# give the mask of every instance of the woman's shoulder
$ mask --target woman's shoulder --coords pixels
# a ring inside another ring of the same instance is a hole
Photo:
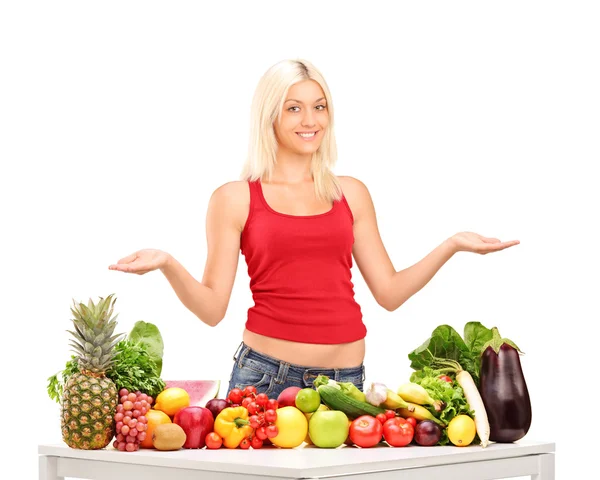
[[[348,176],[336,176],[342,189],[343,194],[347,201],[355,219],[361,213],[361,209],[371,204],[372,202],[368,188],[362,181],[354,177]]]
[[[212,195],[215,197],[221,198],[228,201],[237,203],[240,200],[249,199],[249,192],[248,181],[239,180],[237,181],[232,181],[225,183],[221,185],[215,189]]]
[[[352,199],[356,199],[359,201],[363,199],[367,196],[369,196],[369,192],[367,186],[363,182],[358,179],[354,177],[348,176],[336,176],[339,182],[342,189],[344,195],[349,202],[351,198]]]
[[[247,181],[239,180],[225,183],[216,188],[213,192],[210,199],[210,205],[224,218],[229,218],[238,226],[243,227],[249,212],[250,198],[249,186]]]

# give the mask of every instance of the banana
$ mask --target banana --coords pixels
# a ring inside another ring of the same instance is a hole
[[[410,382],[401,385],[396,392],[403,400],[420,405],[432,405],[438,413],[445,408],[445,403],[440,400],[434,400],[422,386],[415,383]]]
[[[433,416],[431,412],[424,407],[420,406],[420,405],[407,402],[408,408],[402,408],[397,411],[404,418],[408,417],[412,417],[418,420],[431,420],[433,421],[442,427],[446,426],[442,421]]]
[[[380,406],[387,409],[396,410],[400,408],[408,408],[408,404],[397,394],[390,389],[387,389],[387,398]]]

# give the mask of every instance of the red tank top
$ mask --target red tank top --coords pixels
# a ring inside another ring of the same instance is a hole
[[[325,344],[336,344],[354,341],[366,337],[366,328],[362,320],[361,308],[355,300],[351,278],[353,235],[353,217],[346,199],[335,201],[331,210],[326,213],[308,216],[295,216],[277,212],[269,207],[263,195],[261,183],[257,181],[249,182],[250,194],[250,211],[241,236],[241,251],[246,260],[252,294],[255,305],[249,309],[246,324],[248,330],[263,335],[298,342]]]

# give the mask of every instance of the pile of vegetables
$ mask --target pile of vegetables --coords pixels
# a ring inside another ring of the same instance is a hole
[[[519,358],[520,350],[512,341],[501,337],[496,327],[489,329],[479,322],[468,322],[464,329],[464,338],[449,325],[441,325],[433,331],[430,338],[408,355],[411,366],[415,370],[409,381],[423,386],[432,399],[445,403],[442,411],[429,404],[425,406],[433,416],[447,425],[455,416],[463,414],[471,416],[475,420],[477,439],[484,448],[490,441],[503,442],[513,442],[523,437],[528,431],[531,421],[531,405]],[[448,444],[447,433],[443,430],[439,445]]]
[[[155,398],[165,387],[165,383],[161,377],[164,343],[159,330],[154,324],[138,320],[135,324],[128,337],[115,345],[116,355],[114,363],[105,374],[114,382],[118,389],[124,388],[131,392],[140,391]],[[48,378],[47,390],[49,397],[60,403],[65,383],[72,374],[79,372],[79,367],[74,355],[66,363],[65,368]]]

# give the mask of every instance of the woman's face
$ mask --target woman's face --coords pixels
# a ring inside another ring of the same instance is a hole
[[[280,126],[275,121],[274,128],[276,137],[279,144],[279,149],[285,149],[301,155],[311,154],[318,150],[329,122],[329,116],[324,93],[319,84],[312,80],[305,80],[294,85],[290,88],[283,107]],[[309,133],[301,137],[300,133]]]

